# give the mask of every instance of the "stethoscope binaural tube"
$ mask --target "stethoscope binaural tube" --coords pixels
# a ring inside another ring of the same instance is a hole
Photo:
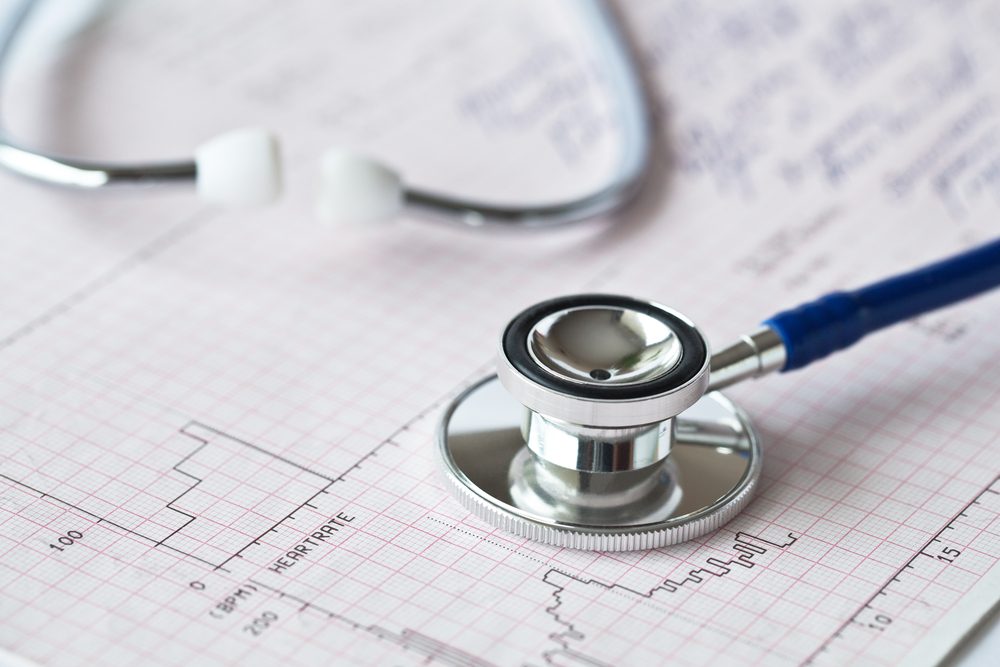
[[[754,494],[761,466],[761,443],[747,415],[716,389],[771,372],[795,370],[855,343],[869,333],[1000,286],[1000,240],[936,263],[853,291],[834,293],[767,319],[759,329],[712,355],[699,329],[682,315],[659,304],[616,295],[588,294],[556,298],[534,305],[513,318],[500,337],[497,374],[464,391],[447,409],[439,429],[437,452],[449,487],[466,508],[501,529],[552,545],[591,550],[627,550],[653,548],[688,540],[718,528],[738,514]]]
[[[434,192],[407,185],[394,170],[365,156],[334,149],[323,155],[319,215],[334,221],[366,221],[389,218],[403,208],[422,216],[443,219],[463,225],[544,228],[577,222],[614,211],[632,199],[640,187],[650,160],[650,130],[649,105],[632,52],[614,11],[602,0],[580,0],[570,4],[577,10],[603,60],[611,88],[609,96],[617,107],[622,146],[617,168],[609,181],[593,192],[569,200],[539,205],[504,205],[469,199],[453,193]],[[163,162],[117,164],[53,155],[21,145],[0,125],[0,167],[24,177],[52,185],[96,190],[119,185],[153,185],[195,183],[200,196],[207,201],[230,206],[262,205],[278,197],[281,189],[280,149],[274,136],[260,128],[243,128],[214,138],[199,148],[194,159]],[[14,43],[40,0],[23,0],[15,6],[0,28],[0,77],[11,57]]]

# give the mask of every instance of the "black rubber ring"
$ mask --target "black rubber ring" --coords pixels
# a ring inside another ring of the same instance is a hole
[[[502,339],[504,355],[518,372],[539,385],[569,395],[598,400],[628,400],[657,395],[679,388],[694,378],[705,364],[707,353],[705,342],[699,332],[687,322],[651,303],[619,295],[593,294],[583,294],[556,298],[539,303],[523,311],[508,324]],[[637,311],[659,320],[671,328],[678,337],[682,351],[680,360],[670,371],[648,382],[626,385],[586,385],[559,378],[541,368],[528,352],[528,338],[532,328],[543,318],[562,309],[587,306],[601,306],[620,307]]]

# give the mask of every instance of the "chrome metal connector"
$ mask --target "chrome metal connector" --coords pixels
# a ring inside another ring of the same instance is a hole
[[[762,326],[755,331],[741,337],[738,341],[712,355],[710,363],[710,374],[708,391],[718,390],[746,379],[759,377],[779,370],[784,367],[787,357],[783,341],[775,330],[767,326]]]

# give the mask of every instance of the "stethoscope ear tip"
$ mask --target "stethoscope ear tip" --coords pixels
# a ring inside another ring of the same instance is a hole
[[[320,188],[317,206],[317,215],[322,221],[334,224],[379,222],[390,219],[402,209],[404,200],[403,182],[399,174],[385,165],[364,155],[339,148],[334,148],[325,152],[321,158]]]
[[[280,196],[282,188],[282,169],[279,142],[275,135],[263,128],[241,128],[214,137],[197,148],[195,153],[196,185],[199,196],[205,201],[228,207],[249,207],[269,204]],[[317,205],[317,215],[322,221],[333,224],[368,223],[389,220],[401,210],[404,202],[404,188],[399,174],[385,165],[366,156],[338,148],[325,151],[321,159],[319,195]]]
[[[197,148],[195,155],[197,192],[203,200],[228,207],[261,206],[272,202],[280,196],[282,185],[282,173],[279,142],[270,131],[260,128],[242,128],[214,137]]]

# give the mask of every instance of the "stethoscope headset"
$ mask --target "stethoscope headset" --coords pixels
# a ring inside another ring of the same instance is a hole
[[[494,226],[543,228],[568,224],[600,216],[622,207],[636,194],[646,171],[650,152],[650,128],[647,114],[648,104],[630,48],[611,9],[602,0],[578,0],[572,4],[600,53],[621,134],[621,155],[613,177],[594,191],[570,200],[541,205],[499,205],[409,186],[393,168],[367,156],[339,149],[328,150],[321,159],[318,211],[324,219],[334,222],[369,222],[391,218],[405,210],[418,216],[442,219],[473,227]],[[131,185],[148,186],[191,183],[202,200],[219,206],[262,206],[279,198],[283,186],[279,142],[272,132],[258,128],[241,128],[214,137],[197,148],[190,160],[116,164],[51,154],[25,146],[0,128],[0,168],[44,184],[92,190]],[[0,28],[0,75],[9,63],[17,41],[41,0],[19,0]]]

